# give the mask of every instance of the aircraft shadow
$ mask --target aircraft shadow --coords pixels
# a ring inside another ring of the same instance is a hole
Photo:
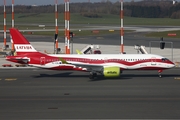
[[[90,80],[88,81],[93,81],[108,80],[126,80],[136,78],[158,78],[158,74],[123,74],[119,77],[115,78],[106,78],[102,75],[98,75],[97,78],[95,78],[94,80]],[[89,79],[89,75],[87,74],[82,74],[74,75],[73,72],[64,72],[64,73],[48,74],[43,74],[45,73],[41,74],[32,76],[34,78],[55,78],[59,77],[58,78],[62,77],[71,78],[85,78]],[[162,78],[169,78],[176,77],[180,77],[180,74],[162,74]]]
[[[122,77],[126,77],[124,78],[129,77],[133,78],[140,77],[148,77],[157,78],[158,76],[158,74],[123,74]],[[161,74],[162,78],[166,78],[175,77],[180,77],[180,74]]]
[[[48,77],[52,78],[61,77],[67,77],[72,76],[70,75],[74,72],[64,72],[64,73],[50,74],[44,74],[44,73],[37,75],[31,76],[34,78],[41,78]]]
[[[84,74],[80,75],[82,74],[77,75],[73,75],[73,72],[66,72],[62,73],[50,74],[41,73],[43,74],[35,75],[34,75],[30,77],[37,78],[58,78],[62,77],[71,78],[85,78],[89,79],[89,74]],[[119,76],[121,77],[111,78],[106,78],[102,75],[98,75],[97,78],[93,79],[95,80],[89,80],[92,81],[109,80],[108,79],[114,80],[118,80],[123,79],[121,80],[130,79],[132,78],[126,78]]]

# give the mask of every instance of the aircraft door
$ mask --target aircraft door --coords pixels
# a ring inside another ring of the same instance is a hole
[[[40,63],[41,65],[45,65],[45,57],[41,57],[40,59]]]
[[[152,57],[151,60],[151,65],[156,65],[156,57]]]
[[[108,62],[108,58],[106,56],[104,59],[104,63],[107,63]]]

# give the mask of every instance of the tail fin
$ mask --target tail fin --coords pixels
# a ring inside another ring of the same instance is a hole
[[[34,48],[29,42],[20,32],[20,31],[14,28],[11,28],[10,31],[11,39],[14,44],[15,52],[16,50],[16,55],[19,55],[29,53],[33,53],[37,52],[38,53]]]

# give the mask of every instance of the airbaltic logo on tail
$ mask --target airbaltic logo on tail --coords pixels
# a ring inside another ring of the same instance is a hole
[[[19,52],[36,52],[36,51],[31,45],[23,44],[16,44],[15,47],[16,51]]]

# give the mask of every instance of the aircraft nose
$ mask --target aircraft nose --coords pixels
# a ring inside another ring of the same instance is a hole
[[[175,64],[173,62],[173,67],[175,67]]]
[[[175,67],[175,63],[172,62],[171,67]]]

